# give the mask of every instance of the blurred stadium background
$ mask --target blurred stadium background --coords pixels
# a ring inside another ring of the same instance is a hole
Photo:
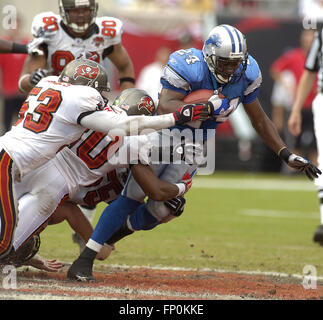
[[[248,50],[257,60],[260,65],[263,75],[263,84],[260,96],[261,103],[267,114],[271,116],[272,107],[270,98],[273,86],[273,81],[269,74],[269,68],[273,61],[288,48],[295,47],[299,45],[299,33],[304,23],[304,12],[313,0],[174,0],[99,0],[99,15],[110,15],[120,18],[124,24],[124,30],[123,43],[133,60],[137,78],[144,66],[154,61],[156,53],[159,47],[166,46],[172,51],[193,46],[201,48],[203,40],[215,24],[225,23],[232,24],[242,31],[247,36]],[[254,172],[265,171],[277,172],[280,168],[280,162],[274,154],[262,143],[249,126],[248,120],[245,124],[239,126],[239,120],[237,116],[219,128],[216,140],[216,170],[245,170]],[[51,11],[58,14],[58,2],[54,0],[46,2],[39,0],[28,1],[16,0],[0,0],[0,35],[7,32],[5,22],[8,5],[16,8],[18,16],[22,19],[22,30],[24,36],[31,37],[30,27],[33,18],[38,12]],[[118,90],[113,68],[108,64],[113,89]]]

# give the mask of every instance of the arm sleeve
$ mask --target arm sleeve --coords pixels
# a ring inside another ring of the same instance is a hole
[[[102,110],[104,111],[97,111],[83,117],[80,121],[81,125],[85,127],[96,131],[108,133],[109,135],[122,136],[135,135],[146,134],[151,133],[151,130],[144,130],[149,129],[159,130],[165,128],[171,127],[175,124],[175,120],[173,114],[168,114],[157,116],[150,117],[142,116],[128,116],[124,113],[125,114],[116,113],[112,111]]]

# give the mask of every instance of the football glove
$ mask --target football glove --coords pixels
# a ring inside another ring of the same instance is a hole
[[[140,154],[141,163],[146,164],[169,163],[175,163],[179,164],[183,161],[188,164],[203,164],[204,156],[203,149],[203,145],[199,143],[188,142],[186,141],[177,144],[173,144],[174,140],[171,145],[165,144],[164,146],[161,141],[160,145],[144,146],[141,148],[145,151],[140,150]],[[148,151],[150,150],[149,158],[149,162],[141,161],[145,159],[143,156],[145,152],[146,147]]]
[[[44,39],[42,38],[35,38],[26,45],[27,46],[27,50],[28,54],[34,56],[42,55],[45,53],[39,47],[44,41]]]
[[[184,192],[186,192],[191,188],[192,184],[192,179],[189,173],[187,171],[182,178],[181,181],[181,183],[184,183],[186,187],[186,191]]]
[[[45,69],[42,69],[38,68],[32,73],[29,80],[31,84],[35,86],[42,78],[46,77],[49,73],[49,71]]]
[[[183,213],[186,201],[184,197],[180,196],[182,197],[177,197],[164,202],[165,206],[169,208],[171,211],[172,215],[178,217]]]
[[[223,122],[227,120],[229,115],[234,111],[234,107],[230,105],[230,101],[222,95],[220,94],[215,94],[208,100],[213,106],[213,111],[212,116],[215,121],[219,122]]]
[[[188,104],[181,107],[174,112],[173,111],[173,115],[175,119],[175,125],[181,125],[187,122],[199,120],[203,121],[208,119],[209,117],[213,115],[213,111],[214,111],[212,103],[210,103],[204,104],[201,103],[197,104]]]
[[[304,172],[309,179],[312,180],[317,177],[322,173],[311,161],[292,153],[286,148],[284,148],[278,153],[279,157],[287,163],[290,167],[298,170],[299,171]]]

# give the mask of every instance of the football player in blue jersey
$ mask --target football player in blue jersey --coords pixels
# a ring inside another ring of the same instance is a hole
[[[255,59],[248,54],[246,40],[243,34],[237,29],[229,25],[219,25],[211,30],[202,50],[193,48],[174,52],[170,55],[168,63],[164,70],[161,80],[162,87],[158,107],[158,113],[163,114],[172,112],[182,106],[187,95],[200,89],[208,89],[214,91],[214,95],[208,100],[214,107],[214,117],[205,121],[200,121],[170,128],[170,133],[174,132],[178,135],[188,131],[193,133],[193,143],[205,145],[208,138],[216,133],[216,128],[242,103],[253,126],[265,143],[284,161],[291,167],[303,172],[311,179],[322,173],[311,162],[290,152],[278,134],[274,125],[264,112],[257,97],[262,81],[261,71]],[[138,186],[135,179],[141,179],[134,171],[129,177],[121,196],[104,210],[96,227],[88,243],[78,259],[74,261],[67,274],[68,278],[83,281],[89,281],[94,280],[92,273],[93,261],[97,253],[105,242],[112,243],[136,230],[148,230],[169,219],[169,206],[179,215],[183,210],[184,201],[182,197],[186,190],[180,190],[177,198],[168,203],[168,207],[162,202],[148,200],[145,205],[144,201],[145,195],[143,190]],[[162,179],[173,183],[180,182],[184,173],[194,175],[197,164],[183,161],[179,164],[157,164],[151,166],[152,170]]]

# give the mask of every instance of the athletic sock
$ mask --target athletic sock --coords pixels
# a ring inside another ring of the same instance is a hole
[[[97,252],[90,248],[86,246],[85,246],[84,250],[82,252],[79,257],[79,258],[84,259],[90,260],[94,260],[97,254]]]

